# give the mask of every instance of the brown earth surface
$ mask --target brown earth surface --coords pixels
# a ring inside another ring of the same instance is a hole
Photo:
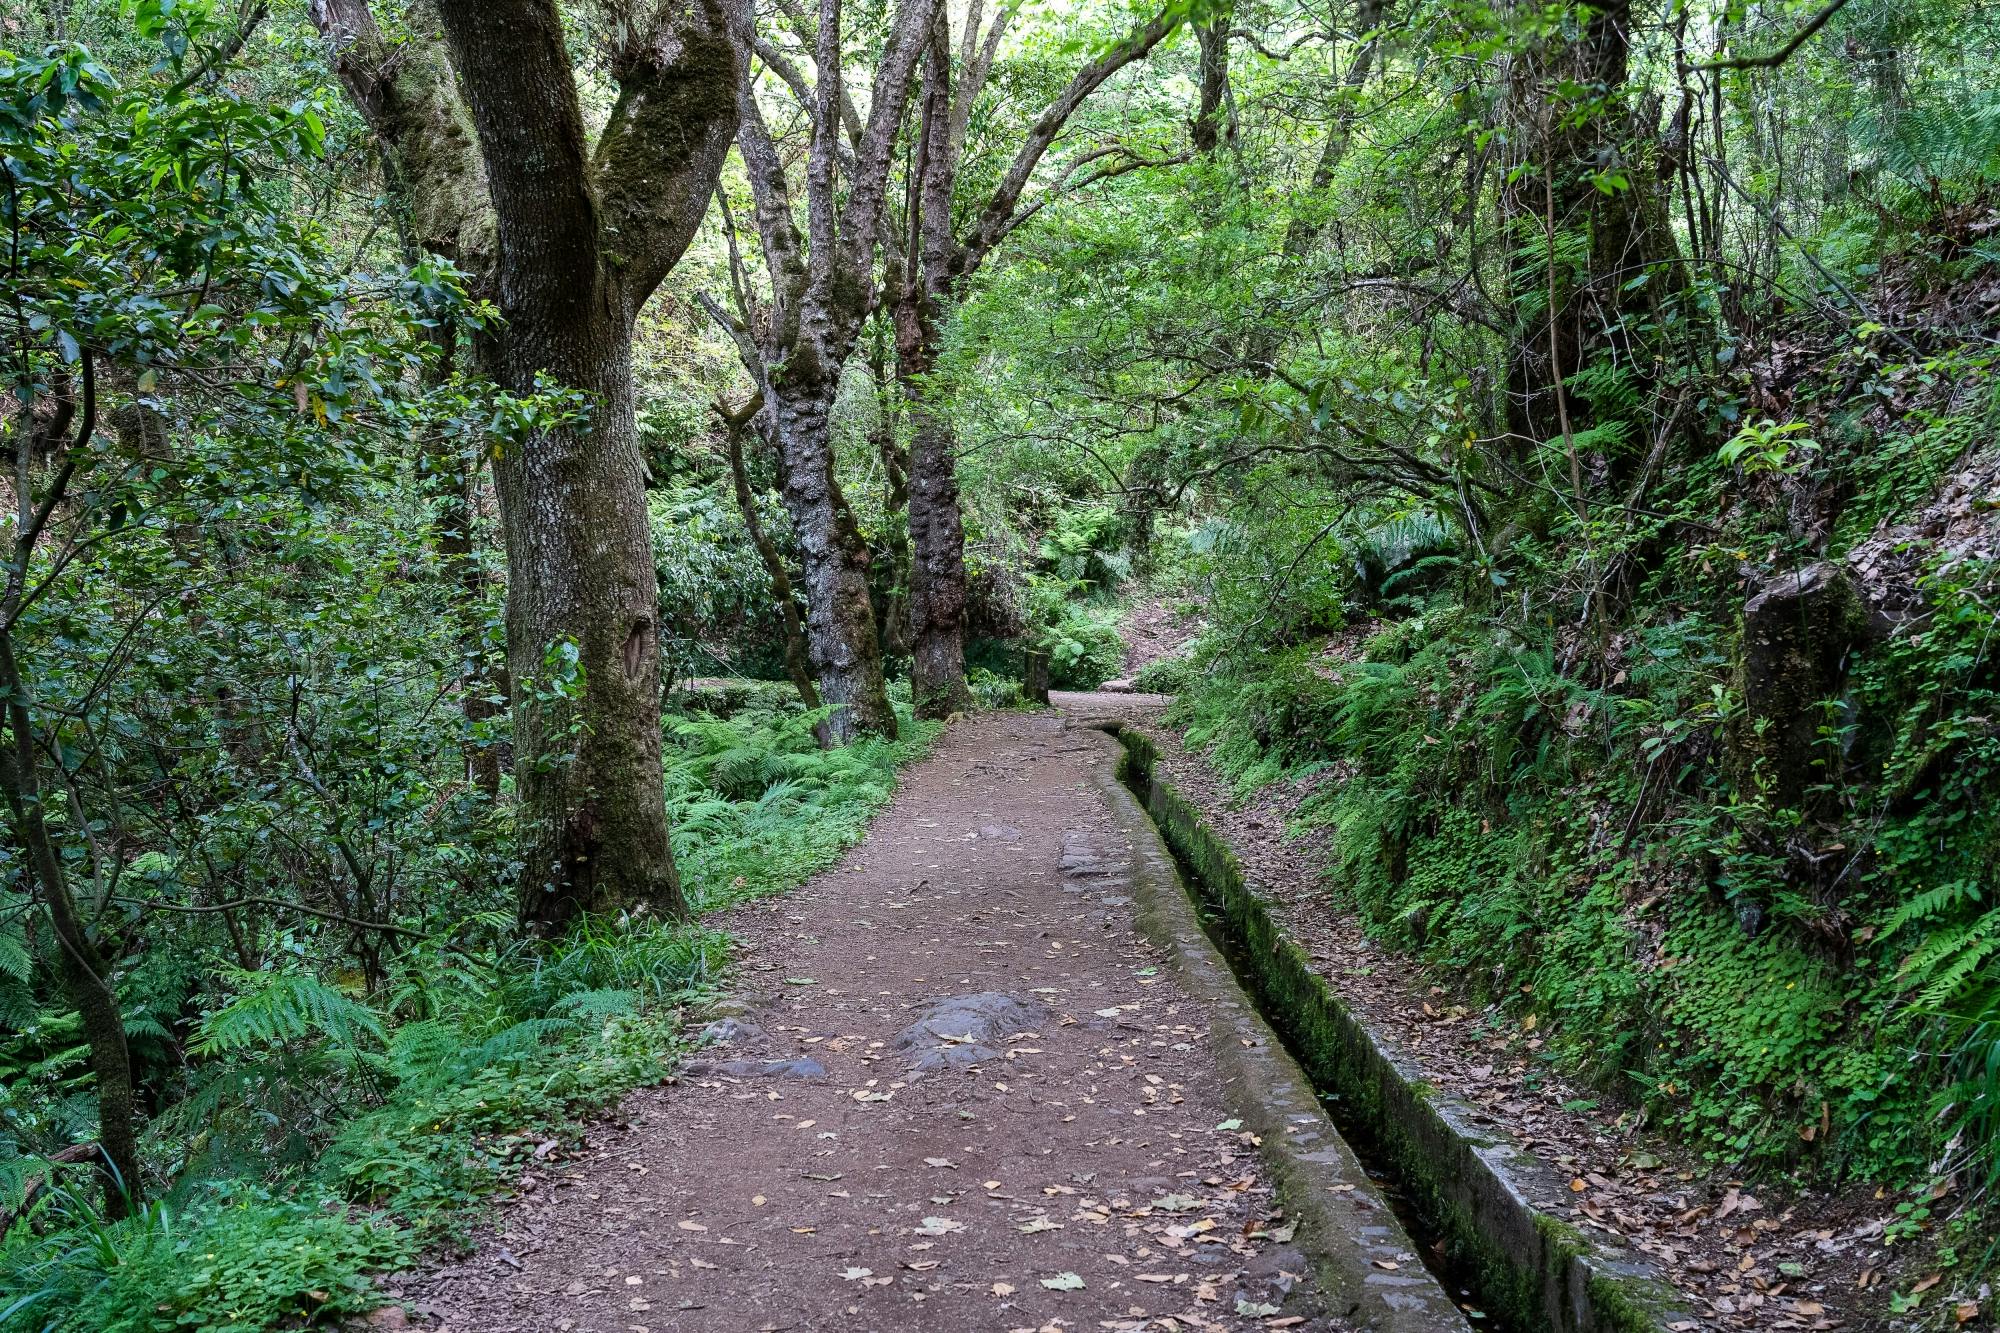
[[[740,909],[721,923],[738,936],[747,1005],[672,1085],[634,1093],[616,1118],[538,1166],[465,1257],[407,1280],[400,1291],[423,1327],[442,1333],[652,1333],[670,1330],[1342,1329],[1319,1308],[1305,1257],[1291,1245],[1254,1144],[1230,1121],[1201,1013],[1137,936],[1116,869],[1129,849],[1088,775],[1105,748],[1055,715],[992,714],[954,725],[843,862],[790,896]],[[1145,708],[1158,701],[1128,695],[1112,707]]]

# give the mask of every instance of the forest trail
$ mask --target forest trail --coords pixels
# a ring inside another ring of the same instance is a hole
[[[1279,1221],[1262,1160],[1233,1122],[1209,1040],[1209,1018],[1134,930],[1126,876],[1132,853],[1092,775],[1111,747],[1064,715],[999,713],[954,724],[844,861],[793,894],[739,910],[726,924],[740,937],[747,1013],[717,1025],[730,1040],[698,1053],[674,1085],[638,1092],[567,1161],[551,1162],[466,1259],[404,1285],[424,1327],[454,1333],[627,1333],[673,1329],[1339,1329],[1348,1325],[1317,1313],[1306,1260]],[[1093,711],[1147,707],[1146,696],[1086,696]]]

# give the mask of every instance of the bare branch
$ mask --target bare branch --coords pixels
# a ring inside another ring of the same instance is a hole
[[[1729,57],[1695,65],[1690,68],[1699,71],[1764,68],[1771,68],[1783,64],[1847,4],[1849,0],[1832,0],[1815,14],[1797,34],[1781,48],[1761,56]]]
[[[1018,222],[1010,224],[1022,194],[1041,160],[1075,110],[1118,71],[1149,54],[1183,20],[1171,8],[1160,13],[1077,72],[1062,94],[1042,112],[983,210],[957,260],[953,278],[975,271],[994,247]]]

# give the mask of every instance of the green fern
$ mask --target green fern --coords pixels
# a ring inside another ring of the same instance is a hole
[[[1976,880],[1965,879],[1949,881],[1922,891],[1907,899],[1882,928],[1881,937],[1887,938],[1911,923],[1933,921],[1955,908],[1980,901],[1982,889]]]
[[[318,1036],[350,1049],[358,1047],[363,1036],[380,1044],[385,1037],[375,1013],[309,973],[272,974],[237,973],[234,981],[251,988],[203,1022],[195,1049],[200,1054],[218,1054],[292,1042]]]
[[[0,973],[22,983],[29,982],[33,976],[34,961],[17,924],[0,930]]]
[[[580,1020],[601,1023],[611,1018],[633,1014],[638,1010],[640,998],[636,991],[628,989],[595,988],[566,995],[555,1005],[556,1013]]]
[[[2000,909],[1990,910],[1971,921],[1932,929],[1921,945],[1904,960],[1898,972],[1899,979],[1914,992],[1916,1006],[1932,1010],[1948,1009],[1970,989],[1968,983],[1976,978],[1984,964],[2000,950]]]
[[[492,1065],[516,1061],[535,1053],[555,1037],[574,1031],[576,1023],[568,1018],[546,1017],[522,1020],[489,1038],[469,1053],[467,1064],[474,1068],[484,1068]]]

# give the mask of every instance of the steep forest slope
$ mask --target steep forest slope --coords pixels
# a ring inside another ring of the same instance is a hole
[[[1327,74],[1342,79],[1317,157],[1297,154],[1296,68],[1263,44],[1232,69],[1234,140],[1184,169],[1182,188],[1076,207],[968,320],[966,392],[1024,434],[1086,438],[1122,460],[1105,495],[1160,561],[1153,587],[1208,625],[1191,654],[1142,674],[1141,685],[1181,692],[1178,722],[1245,791],[1282,778],[1300,785],[1300,819],[1333,832],[1327,911],[1352,912],[1546,1037],[1546,1053],[1734,1171],[1886,1184],[1895,1228],[1982,1256],[1983,1193],[1993,1167],[2000,739],[1994,724],[1999,465],[1995,461],[1996,148],[1983,69],[1998,32],[1980,5],[1862,4],[1703,12],[1699,6],[1548,8],[1540,28],[1478,7],[1367,7]]]

